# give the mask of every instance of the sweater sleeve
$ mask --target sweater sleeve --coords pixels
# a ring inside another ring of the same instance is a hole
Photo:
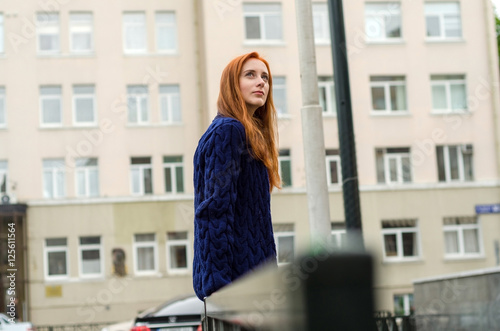
[[[214,130],[199,158],[198,162],[203,162],[204,166],[198,170],[202,173],[195,177],[195,233],[193,271],[193,284],[197,296],[202,299],[231,282],[232,276],[233,253],[232,249],[234,240],[233,233],[233,228],[237,195],[237,183],[240,167],[242,149],[245,139],[238,127],[232,123],[225,123]],[[196,183],[197,180],[204,183]]]

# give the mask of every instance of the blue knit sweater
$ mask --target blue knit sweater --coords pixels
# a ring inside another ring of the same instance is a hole
[[[193,279],[193,284],[196,295],[202,299],[249,271],[266,260],[271,260],[276,264],[276,251],[271,222],[269,180],[267,169],[263,163],[253,158],[248,152],[244,127],[238,120],[218,115],[201,138],[194,156],[194,179],[195,199]]]

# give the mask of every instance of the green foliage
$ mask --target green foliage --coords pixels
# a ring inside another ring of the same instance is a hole
[[[495,13],[496,30],[497,43],[498,49],[498,53],[500,59],[500,19]]]

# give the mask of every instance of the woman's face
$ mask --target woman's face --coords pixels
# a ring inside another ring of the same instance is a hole
[[[244,63],[239,79],[239,83],[241,92],[249,113],[252,116],[257,109],[265,104],[269,91],[269,74],[266,65],[261,61],[252,57]]]

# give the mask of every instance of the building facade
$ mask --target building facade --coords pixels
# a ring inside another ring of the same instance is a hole
[[[192,157],[198,140],[215,115],[220,75],[225,65],[235,56],[256,50],[271,63],[280,138],[280,168],[284,188],[272,194],[272,210],[279,264],[285,264],[310,244],[300,114],[301,96],[295,6],[293,1],[244,0],[138,2],[129,0],[114,3],[58,0],[0,4],[0,169],[2,193],[11,199],[0,210],[1,223],[13,224],[26,240],[17,242],[16,256],[22,256],[17,288],[24,288],[17,300],[17,315],[36,324],[88,323],[129,320],[138,312],[178,295],[192,292],[191,277],[193,218]],[[498,65],[492,7],[489,1],[355,1],[344,1],[344,9],[363,224],[365,245],[374,256],[377,309],[407,314],[412,308],[413,279],[494,266],[499,263],[500,217],[498,213],[483,214],[476,206],[500,203],[500,113]],[[327,4],[313,1],[313,10],[320,103],[324,110],[325,154],[330,200],[333,239],[341,247],[345,236],[339,150]],[[2,287],[7,288],[8,259],[2,245]],[[9,226],[0,235],[7,244]],[[1,307],[7,309],[10,297],[7,293]]]

